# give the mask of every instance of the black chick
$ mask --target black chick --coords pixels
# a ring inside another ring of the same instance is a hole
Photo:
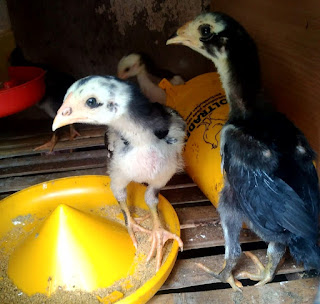
[[[234,280],[232,272],[241,254],[239,235],[243,221],[264,240],[268,243],[268,263],[265,268],[254,255],[248,254],[258,266],[259,272],[255,275],[243,271],[240,275],[259,281],[258,285],[262,285],[272,280],[287,245],[296,262],[303,262],[306,267],[320,269],[320,250],[317,244],[318,239],[319,193],[318,177],[313,162],[315,155],[302,132],[282,114],[277,112],[260,97],[260,68],[258,54],[255,43],[246,31],[237,21],[222,13],[204,13],[180,28],[166,44],[182,44],[188,46],[213,61],[219,73],[230,107],[229,117],[221,132],[221,144],[222,166],[225,173],[224,187],[221,193],[218,210],[220,214],[225,240],[225,255],[226,263],[224,268],[218,275],[201,264],[202,268],[223,282],[229,282],[234,289],[239,290],[240,282]]]
[[[45,96],[41,100],[37,105],[40,109],[44,111],[48,116],[54,119],[58,110],[62,104],[65,93],[72,83],[74,83],[76,79],[71,75],[61,72],[47,65],[43,64],[39,64],[28,61],[24,56],[22,51],[20,47],[16,47],[13,51],[10,56],[9,61],[12,66],[35,66],[46,70],[45,80],[46,88]],[[40,146],[35,148],[34,150],[42,150],[49,149],[52,153],[54,147],[58,140],[58,132],[54,132],[52,138],[46,143]],[[81,136],[80,135],[73,125],[70,125],[70,138],[73,139],[77,136]]]

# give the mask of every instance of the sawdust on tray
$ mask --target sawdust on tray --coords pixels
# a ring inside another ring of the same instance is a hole
[[[15,227],[4,237],[0,241],[0,304],[59,304],[64,303],[73,304],[97,304],[101,303],[106,304],[111,304],[133,293],[147,281],[155,275],[156,263],[153,257],[150,262],[146,263],[146,259],[151,247],[151,243],[149,240],[149,234],[139,232],[135,234],[138,243],[138,247],[133,261],[137,265],[133,274],[119,280],[109,287],[98,289],[92,292],[88,292],[77,289],[73,291],[65,291],[62,287],[57,290],[49,297],[39,293],[29,296],[15,286],[11,280],[7,277],[7,272],[9,257],[13,250],[11,245],[11,241],[27,237],[32,231],[26,232],[23,220]],[[102,208],[89,210],[93,214],[99,215],[117,222],[124,225],[123,215],[119,206],[107,206]],[[130,211],[134,217],[143,217],[147,215],[148,211],[133,206]],[[165,245],[163,259],[162,263],[166,260],[172,246],[172,240]],[[151,230],[152,226],[151,216],[142,222],[141,226]]]

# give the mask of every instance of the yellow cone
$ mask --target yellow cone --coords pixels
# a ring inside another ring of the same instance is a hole
[[[44,293],[50,296],[60,285],[68,290],[81,289],[88,291],[110,286],[117,280],[127,276],[128,272],[132,266],[135,249],[125,227],[115,222],[85,213],[65,205],[59,205],[40,227],[29,236],[21,245],[16,248],[9,261],[8,274],[16,286],[29,295],[36,293]]]

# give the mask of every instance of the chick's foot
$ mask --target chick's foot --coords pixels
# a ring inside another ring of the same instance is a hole
[[[146,215],[141,217],[135,217],[134,219],[136,223],[140,224],[146,220],[150,218],[151,215],[149,214]]]
[[[156,255],[156,270],[157,272],[160,268],[161,264],[163,255],[163,248],[166,242],[170,239],[176,240],[178,242],[179,246],[182,252],[183,250],[183,243],[181,239],[175,234],[168,231],[159,225],[156,225],[151,232],[151,236],[150,238],[151,244],[151,248],[149,254],[147,258],[147,262],[149,262],[154,255]]]
[[[257,256],[252,253],[248,251],[249,252],[244,252],[246,256],[250,258],[257,267],[258,271],[256,274],[250,273],[246,271],[243,271],[239,273],[239,277],[246,278],[255,281],[260,281],[254,286],[260,286],[264,285],[269,282],[273,280],[273,274],[271,270],[272,266],[270,260],[268,264],[265,268],[264,266],[258,258]]]
[[[49,141],[44,144],[37,147],[33,149],[35,151],[48,150],[52,153],[55,146],[58,141],[58,137],[55,132],[52,137]]]
[[[151,232],[138,224],[131,216],[128,216],[126,221],[128,232],[132,240],[133,244],[137,250],[137,248],[138,244],[134,233],[137,232],[141,232],[150,234]]]
[[[226,271],[226,268],[223,269],[220,273],[216,273],[204,265],[200,263],[196,263],[198,267],[199,267],[212,276],[224,283],[229,283],[231,287],[232,287],[234,291],[238,291],[242,292],[241,288],[243,287],[242,283],[236,279],[234,277],[230,271]]]

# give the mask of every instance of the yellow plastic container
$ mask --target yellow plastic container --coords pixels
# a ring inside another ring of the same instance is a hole
[[[1,243],[2,247],[8,250],[14,248],[14,252],[9,258],[9,276],[30,294],[36,291],[42,292],[44,287],[46,295],[52,293],[58,284],[62,284],[68,288],[72,280],[68,281],[68,275],[77,277],[77,272],[69,272],[54,265],[60,259],[56,256],[66,255],[64,262],[69,261],[72,265],[71,256],[78,262],[85,275],[90,276],[78,284],[85,290],[93,290],[100,287],[105,274],[97,270],[100,264],[102,269],[107,270],[110,277],[107,285],[117,278],[118,274],[122,276],[130,270],[134,248],[125,228],[114,222],[105,220],[91,214],[90,210],[118,204],[110,189],[110,178],[106,176],[82,176],[55,180],[36,185],[16,193],[0,201],[0,239],[6,236],[6,241]],[[158,290],[165,281],[171,271],[176,259],[178,251],[178,245],[175,240],[166,260],[162,265],[156,275],[128,297],[122,299],[116,294],[112,294],[113,298],[120,299],[116,304],[142,304],[147,302]],[[180,225],[176,214],[170,203],[160,195],[158,207],[169,230],[180,236]],[[150,210],[144,200],[146,187],[139,184],[131,183],[128,187],[128,205]],[[24,233],[18,236],[13,232],[19,222],[23,231],[33,231],[27,238]],[[64,250],[59,250],[59,245],[64,244],[66,250],[79,251],[74,256],[68,255]],[[51,275],[52,270],[60,280],[55,281]],[[105,237],[116,238],[117,244],[112,240],[105,239]],[[104,261],[110,257],[114,263],[110,267],[110,261]],[[29,263],[33,263],[34,270],[30,271]],[[25,269],[31,273],[23,275]],[[54,261],[47,266],[46,261]],[[96,269],[94,275],[91,269]],[[114,251],[108,254],[107,250]],[[126,254],[120,254],[119,250]]]
[[[158,85],[165,90],[167,95],[167,99],[166,104],[178,111],[185,120],[187,124],[187,142],[185,147],[184,156],[187,172],[190,176],[212,203],[217,208],[219,193],[223,185],[223,176],[221,171],[220,140],[220,134],[222,126],[226,122],[229,111],[229,107],[227,103],[225,93],[221,85],[220,79],[218,73],[207,73],[194,78],[182,85],[173,86],[170,82],[165,79]]]

